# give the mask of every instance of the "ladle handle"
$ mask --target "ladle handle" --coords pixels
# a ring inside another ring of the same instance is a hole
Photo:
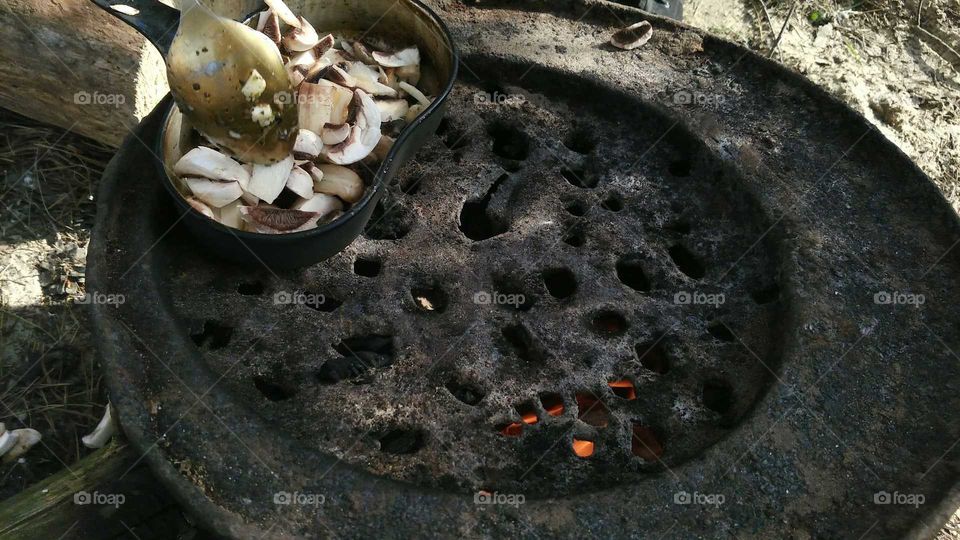
[[[91,0],[98,6],[135,29],[156,47],[162,55],[166,56],[177,30],[180,19],[180,11],[170,7],[156,0]],[[136,14],[125,13],[119,10],[130,11],[129,7],[136,11]]]

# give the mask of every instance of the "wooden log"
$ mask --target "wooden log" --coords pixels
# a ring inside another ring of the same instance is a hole
[[[3,0],[0,10],[0,100],[0,106],[32,118],[68,129],[112,146],[117,146],[142,117],[146,115],[167,92],[165,69],[160,54],[137,33],[87,0]],[[207,0],[203,3],[223,15],[236,18],[253,10],[260,3],[255,0]]]

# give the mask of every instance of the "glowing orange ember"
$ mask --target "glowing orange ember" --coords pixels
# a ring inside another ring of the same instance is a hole
[[[538,422],[538,418],[535,412],[531,411],[527,411],[522,416],[522,421],[527,424],[534,424]]]
[[[582,440],[574,438],[572,446],[574,452],[578,457],[585,458],[590,457],[594,452],[595,446],[594,442],[586,440]]]
[[[513,422],[504,426],[500,429],[500,433],[505,436],[512,437],[519,437],[522,432],[522,424],[517,422]]]
[[[555,403],[545,410],[549,415],[554,417],[562,415],[564,411],[564,407],[563,403]]]

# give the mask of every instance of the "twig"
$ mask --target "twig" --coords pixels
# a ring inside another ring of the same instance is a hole
[[[776,51],[779,44],[780,43],[786,28],[795,10],[799,0],[794,0],[782,26],[774,44],[769,54],[771,58],[775,50]]]

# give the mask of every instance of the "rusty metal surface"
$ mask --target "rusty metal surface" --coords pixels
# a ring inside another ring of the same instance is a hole
[[[284,274],[223,264],[206,256],[178,228],[160,189],[127,181],[151,155],[135,140],[127,141],[105,176],[90,272],[91,285],[101,292],[127,295],[125,305],[95,308],[113,399],[125,430],[157,473],[207,525],[229,536],[445,536],[597,537],[860,536],[898,537],[936,527],[950,501],[956,475],[958,367],[949,350],[960,350],[952,300],[958,298],[958,220],[926,177],[861,118],[799,77],[734,45],[658,19],[650,43],[629,53],[604,45],[612,30],[643,17],[638,11],[606,3],[473,3],[435,2],[463,50],[462,78],[437,137],[401,174],[365,236],[327,264]],[[664,450],[655,460],[632,441],[633,426],[647,427]],[[518,506],[475,504],[480,489],[526,497]],[[504,437],[498,429],[527,411],[539,418],[518,437]],[[882,492],[925,495],[923,506],[874,503]],[[322,504],[275,504],[276,493],[319,494]],[[619,398],[606,383],[625,378],[635,387],[636,399]],[[573,437],[596,443],[590,459],[572,454]],[[151,116],[137,134],[148,141],[160,122]],[[555,393],[565,406],[559,417],[545,411]],[[924,295],[922,306],[897,302]],[[583,406],[588,394],[603,404]]]

